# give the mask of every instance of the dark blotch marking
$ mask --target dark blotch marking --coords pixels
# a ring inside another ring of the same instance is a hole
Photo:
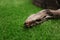
[[[40,19],[35,20],[38,22],[39,22],[42,20]]]
[[[47,16],[42,17],[45,18]]]
[[[35,23],[35,21],[32,21],[32,23]]]
[[[46,10],[47,14],[51,16],[53,16],[53,13],[49,11],[51,10],[47,9]]]

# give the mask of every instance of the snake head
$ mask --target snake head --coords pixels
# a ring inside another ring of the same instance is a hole
[[[33,14],[29,16],[26,20],[24,24],[26,27],[31,27],[37,24],[41,23],[45,21],[47,17],[48,16],[44,10],[41,11],[36,14]]]

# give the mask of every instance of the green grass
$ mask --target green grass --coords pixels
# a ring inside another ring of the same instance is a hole
[[[45,22],[40,25],[37,25],[32,28],[28,29],[24,28],[23,24],[25,20],[28,16],[41,10],[43,8],[39,8],[35,6],[32,4],[32,0],[0,0],[0,40],[60,40],[60,20],[59,19],[55,20],[57,19],[51,20],[49,20]]]

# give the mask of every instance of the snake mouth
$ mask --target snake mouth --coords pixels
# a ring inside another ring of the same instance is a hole
[[[26,22],[25,21],[24,26],[28,28],[31,27],[35,24],[35,21],[29,21],[31,22]]]

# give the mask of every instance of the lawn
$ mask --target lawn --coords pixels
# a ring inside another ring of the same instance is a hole
[[[31,28],[24,28],[24,25],[23,25],[25,21],[28,16],[34,13],[36,13],[42,9],[43,8],[40,8],[32,4],[32,0],[0,0],[0,40],[60,40],[60,20],[59,19],[55,20],[57,19],[51,20],[49,20],[41,24],[34,26]]]

